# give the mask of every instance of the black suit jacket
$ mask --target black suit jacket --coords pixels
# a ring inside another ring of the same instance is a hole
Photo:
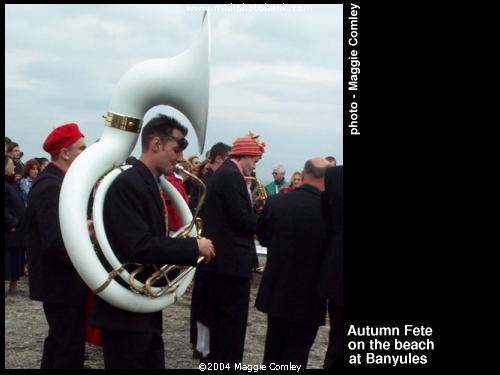
[[[165,264],[171,264],[195,266],[198,258],[198,248],[196,239],[173,239],[166,236],[163,202],[160,196],[158,182],[149,170],[141,161],[137,161],[133,167],[120,174],[109,188],[105,199],[103,211],[106,233],[111,246],[116,256],[122,263],[133,262],[149,265],[155,264],[160,267]],[[146,314],[134,313],[116,308],[100,298],[95,298],[92,311],[92,323],[96,326],[111,329],[130,331],[145,332],[154,330],[162,332],[162,311]],[[150,272],[145,271],[141,273],[150,276]]]
[[[35,181],[29,193],[26,213],[25,242],[29,275],[30,298],[38,301],[76,306],[84,305],[87,288],[74,267],[64,246],[59,221],[59,196],[64,175],[62,171],[50,163]]]
[[[247,278],[251,277],[256,251],[254,237],[256,229],[257,215],[254,213],[245,181],[237,166],[229,159],[218,168],[211,178],[209,190],[204,211],[204,235],[213,241],[216,255],[209,264],[202,266],[208,271],[227,275]]]
[[[343,305],[343,202],[343,166],[336,166],[327,170],[325,177],[325,190],[321,197],[321,204],[323,216],[328,228],[328,248],[323,267],[320,275],[319,290],[320,294],[327,297],[333,302],[339,305]]]
[[[303,185],[293,191],[285,194],[279,194],[269,197],[259,218],[257,236],[262,245],[268,247],[267,262],[256,300],[256,307],[261,311],[275,317],[294,322],[307,325],[324,325],[326,310],[326,298],[318,296],[317,289],[319,274],[324,258],[326,243],[326,233],[320,210],[320,190],[310,185]]]

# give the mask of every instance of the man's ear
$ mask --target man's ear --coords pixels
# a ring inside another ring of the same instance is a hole
[[[156,153],[157,152],[161,149],[162,144],[160,138],[158,137],[153,137],[150,142],[150,149],[154,152]]]
[[[62,148],[60,153],[60,157],[64,160],[69,160],[69,150],[66,148]]]

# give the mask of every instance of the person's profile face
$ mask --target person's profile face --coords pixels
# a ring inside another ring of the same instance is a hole
[[[40,172],[44,170],[46,168],[49,163],[49,161],[43,161],[41,164],[40,168]]]
[[[211,168],[210,169],[210,164],[208,163],[206,163],[203,168],[202,173],[203,174],[205,174],[209,172]]]
[[[68,161],[70,165],[76,158],[79,155],[86,149],[86,144],[84,138],[82,137],[70,146],[67,149]]]
[[[243,159],[242,167],[244,175],[247,176],[251,176],[252,173],[255,169],[257,162],[262,158],[259,156],[250,156]]]
[[[183,135],[178,129],[174,129],[171,137],[167,137],[164,143],[161,145],[161,149],[159,157],[161,173],[168,175],[172,174],[177,163],[183,160],[183,151],[179,145],[178,141],[175,139],[182,139]]]
[[[21,155],[21,151],[19,147],[14,147],[9,154],[13,159],[19,159]]]

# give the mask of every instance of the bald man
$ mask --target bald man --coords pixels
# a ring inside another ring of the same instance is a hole
[[[82,369],[84,364],[85,342],[85,303],[88,289],[74,267],[69,257],[62,238],[59,219],[59,197],[64,177],[73,162],[86,148],[84,137],[76,123],[69,123],[57,127],[50,132],[43,145],[43,149],[51,155],[51,162],[37,178],[31,188],[28,198],[28,205],[26,213],[26,246],[28,262],[30,299],[43,302],[43,307],[48,327],[48,334],[44,342],[41,369]]]
[[[270,363],[283,364],[293,363],[302,369],[306,368],[310,350],[316,336],[319,326],[325,324],[326,306],[326,299],[317,294],[318,277],[325,253],[327,236],[321,213],[320,202],[321,193],[324,189],[324,175],[330,164],[325,158],[318,157],[308,160],[305,164],[303,172],[303,184],[287,194],[279,194],[269,197],[258,221],[257,235],[260,243],[268,249],[267,263],[262,279],[255,304],[257,309],[268,314],[268,323],[263,364],[268,366]]]

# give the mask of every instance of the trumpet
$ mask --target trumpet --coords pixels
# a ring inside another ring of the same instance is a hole
[[[268,197],[267,191],[266,191],[265,187],[261,181],[261,180],[256,177],[250,176],[246,176],[244,177],[245,181],[250,181],[254,183],[255,183],[255,190],[251,194],[255,194],[256,198],[261,198],[261,199],[264,204]]]

